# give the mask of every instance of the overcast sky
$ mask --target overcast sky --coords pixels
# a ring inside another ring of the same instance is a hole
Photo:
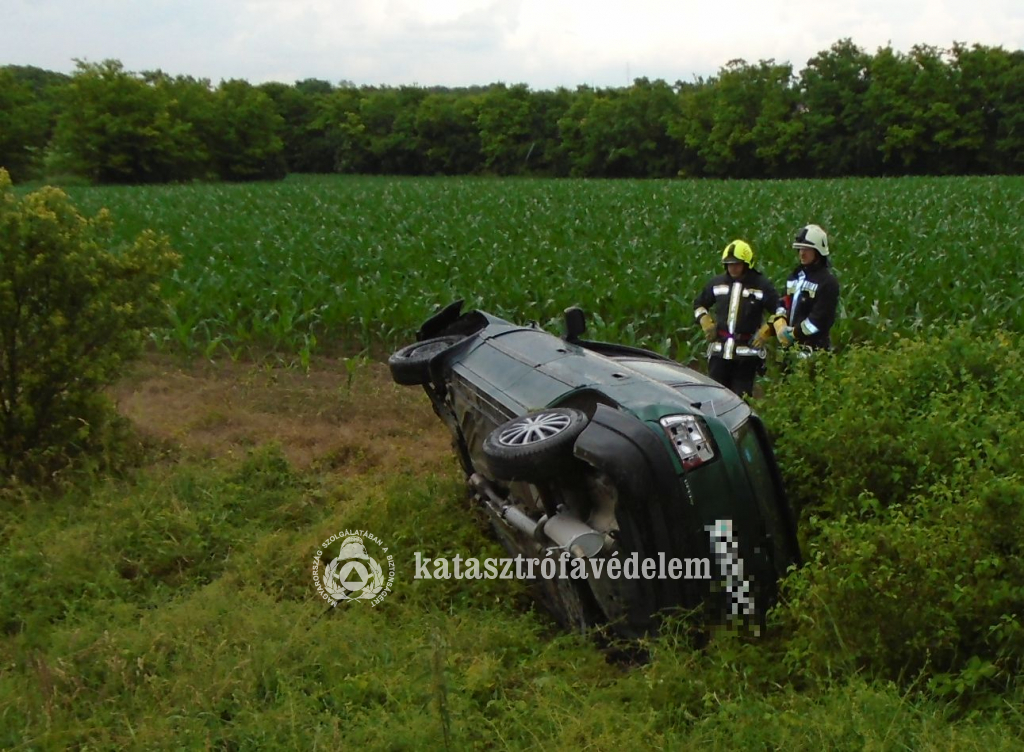
[[[637,76],[676,82],[711,75],[731,59],[789,61],[798,72],[810,57],[846,36],[869,52],[888,44],[903,52],[919,42],[947,48],[955,41],[1024,49],[1024,0],[699,0],[631,0],[627,2],[572,0],[0,0],[0,64],[30,65],[71,73],[76,58],[95,62],[113,57],[131,71],[158,70],[213,80],[240,78],[255,83],[320,78],[334,83],[461,86],[499,82],[527,84],[537,90],[581,85],[624,86]]]

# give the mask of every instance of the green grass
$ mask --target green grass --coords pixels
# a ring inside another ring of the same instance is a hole
[[[157,335],[163,343],[195,353],[239,352],[257,345],[303,355],[334,346],[380,349],[404,343],[432,310],[457,298],[519,321],[534,320],[556,328],[563,308],[577,303],[590,312],[593,336],[636,343],[686,359],[700,348],[700,338],[692,323],[692,300],[709,275],[717,271],[720,251],[735,236],[751,241],[762,269],[780,286],[796,260],[789,243],[797,227],[812,221],[827,227],[843,289],[837,343],[885,341],[894,332],[907,333],[969,317],[1018,332],[1024,329],[1024,293],[1016,275],[1014,241],[1024,223],[1024,177],[790,181],[608,181],[460,178],[409,179],[329,176],[292,178],[275,184],[208,184],[144,187],[68,188],[73,199],[86,213],[109,207],[125,239],[148,227],[168,233],[185,263],[167,287],[176,297],[168,328]]]
[[[590,639],[561,632],[514,581],[414,581],[412,556],[501,555],[469,508],[456,467],[420,476],[372,469],[347,477],[322,464],[300,472],[272,447],[257,447],[242,461],[203,461],[174,453],[130,478],[63,492],[0,496],[0,749],[126,748],[609,749],[1018,749],[1024,746],[1024,697],[1018,680],[942,692],[922,674],[892,678],[871,667],[873,640],[928,614],[921,610],[878,623],[870,601],[886,595],[871,583],[883,576],[908,587],[904,546],[837,565],[836,551],[802,572],[804,607],[783,612],[766,639],[751,642],[723,632],[697,650],[681,617],[643,645],[651,658],[641,666],[616,664]],[[826,469],[850,465],[833,487],[892,461],[860,462],[890,418],[877,394],[868,373],[891,379],[910,393],[901,403],[921,425],[917,466],[941,473],[928,488],[900,492],[939,519],[882,528],[868,493],[828,530],[848,549],[895,531],[921,546],[921,561],[951,559],[931,543],[938,524],[955,525],[922,495],[948,486],[949,504],[964,514],[978,483],[965,463],[924,462],[964,432],[942,435],[941,407],[958,408],[958,382],[944,374],[997,373],[998,348],[1020,333],[1024,312],[1008,248],[1022,223],[1021,179],[921,179],[771,183],[406,180],[331,177],[290,180],[276,185],[210,185],[70,190],[85,212],[109,206],[125,238],[148,226],[168,232],[186,264],[168,287],[178,292],[175,326],[157,334],[163,345],[212,354],[266,347],[302,354],[337,343],[371,349],[404,341],[432,308],[457,296],[513,318],[552,322],[564,306],[578,302],[593,312],[595,335],[669,349],[694,345],[689,303],[730,237],[748,237],[774,280],[782,278],[794,259],[787,239],[794,228],[812,219],[829,227],[845,294],[839,342],[889,342],[890,335],[970,317],[986,358],[951,338],[945,362],[934,364],[928,341],[915,339],[912,370],[898,347],[837,358],[834,395],[810,379],[773,385],[793,403],[791,426],[779,401],[772,429],[788,431],[785,473],[795,482],[801,459],[835,452]],[[396,591],[377,607],[349,602],[327,612],[316,596],[309,565],[320,540],[346,527],[372,530],[397,554]],[[808,449],[799,407],[824,400],[848,421],[882,422],[839,443],[832,420]],[[1016,432],[971,439],[975,459],[1012,460]],[[951,572],[935,571],[929,585],[951,599],[978,598]],[[1013,503],[1020,479],[1004,473],[985,488],[993,503]],[[997,529],[1003,559],[1021,559],[1011,530]],[[918,629],[905,644],[927,665],[931,657]],[[859,592],[863,612],[831,608]],[[820,543],[821,520],[811,520],[808,554]],[[991,382],[1012,392],[1015,365]],[[920,421],[920,399],[934,406],[935,421]],[[991,597],[1015,598],[1015,580]],[[986,332],[1000,324],[1011,331],[993,339]],[[847,527],[864,539],[839,540]],[[362,378],[354,366],[339,382]]]
[[[789,674],[779,660],[786,643],[782,636],[752,644],[722,633],[703,651],[688,644],[683,622],[647,643],[650,661],[629,667],[609,661],[592,640],[559,632],[516,582],[413,580],[412,551],[434,556],[500,553],[469,512],[456,474],[346,481],[327,475],[297,472],[272,448],[262,448],[240,463],[178,464],[153,469],[131,482],[111,482],[38,505],[7,504],[3,511],[6,556],[0,563],[0,747],[8,749],[355,748],[381,749],[690,748],[927,748],[1008,749],[1021,745],[1021,698],[1008,697],[982,715],[955,719],[954,710],[892,685],[860,677],[832,682],[827,675]],[[308,564],[322,538],[345,527],[370,528],[398,555],[396,591],[376,608],[348,602],[326,612],[313,590]]]

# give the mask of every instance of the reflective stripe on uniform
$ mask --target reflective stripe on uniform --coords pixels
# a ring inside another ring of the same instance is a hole
[[[801,323],[800,327],[804,334],[808,336],[812,336],[818,333],[819,331],[818,327],[813,324],[809,319],[806,319]]]
[[[703,307],[700,307],[694,310],[694,317],[699,320],[703,316],[709,313],[707,309]]]
[[[735,334],[740,307],[742,294],[745,290],[741,282],[734,282],[730,295],[727,327],[730,334]]]
[[[729,294],[730,289],[729,285],[715,285],[712,289],[714,295],[719,296],[723,296]]]
[[[755,348],[743,345],[736,345],[734,340],[730,338],[725,343],[717,342],[710,345],[708,349],[708,355],[715,354],[721,354],[724,359],[729,360],[733,359],[733,356],[752,357],[765,357],[766,355],[764,348]]]
[[[787,289],[792,297],[790,310],[788,316],[789,320],[792,321],[795,315],[801,294],[804,288],[805,274],[801,271],[796,281],[791,281],[787,282]]]

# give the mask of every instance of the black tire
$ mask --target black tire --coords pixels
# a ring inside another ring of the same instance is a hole
[[[572,450],[576,440],[587,424],[588,419],[585,413],[572,408],[549,408],[512,419],[493,430],[483,442],[483,449],[489,468],[496,478],[508,481],[542,481],[560,473],[573,463]]]
[[[415,386],[427,384],[430,380],[429,365],[432,359],[441,352],[463,339],[463,335],[446,335],[439,337],[431,338],[402,347],[390,356],[388,363],[393,381],[401,385]]]
[[[558,602],[556,609],[556,618],[563,627],[575,633],[585,633],[597,626],[604,624],[607,620],[597,604],[586,582],[567,579],[556,578],[553,585]]]

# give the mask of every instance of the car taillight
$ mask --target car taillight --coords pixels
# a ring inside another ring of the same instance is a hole
[[[715,458],[714,448],[708,431],[703,422],[695,416],[682,415],[664,417],[659,421],[676,451],[684,468],[688,470],[695,468]]]

